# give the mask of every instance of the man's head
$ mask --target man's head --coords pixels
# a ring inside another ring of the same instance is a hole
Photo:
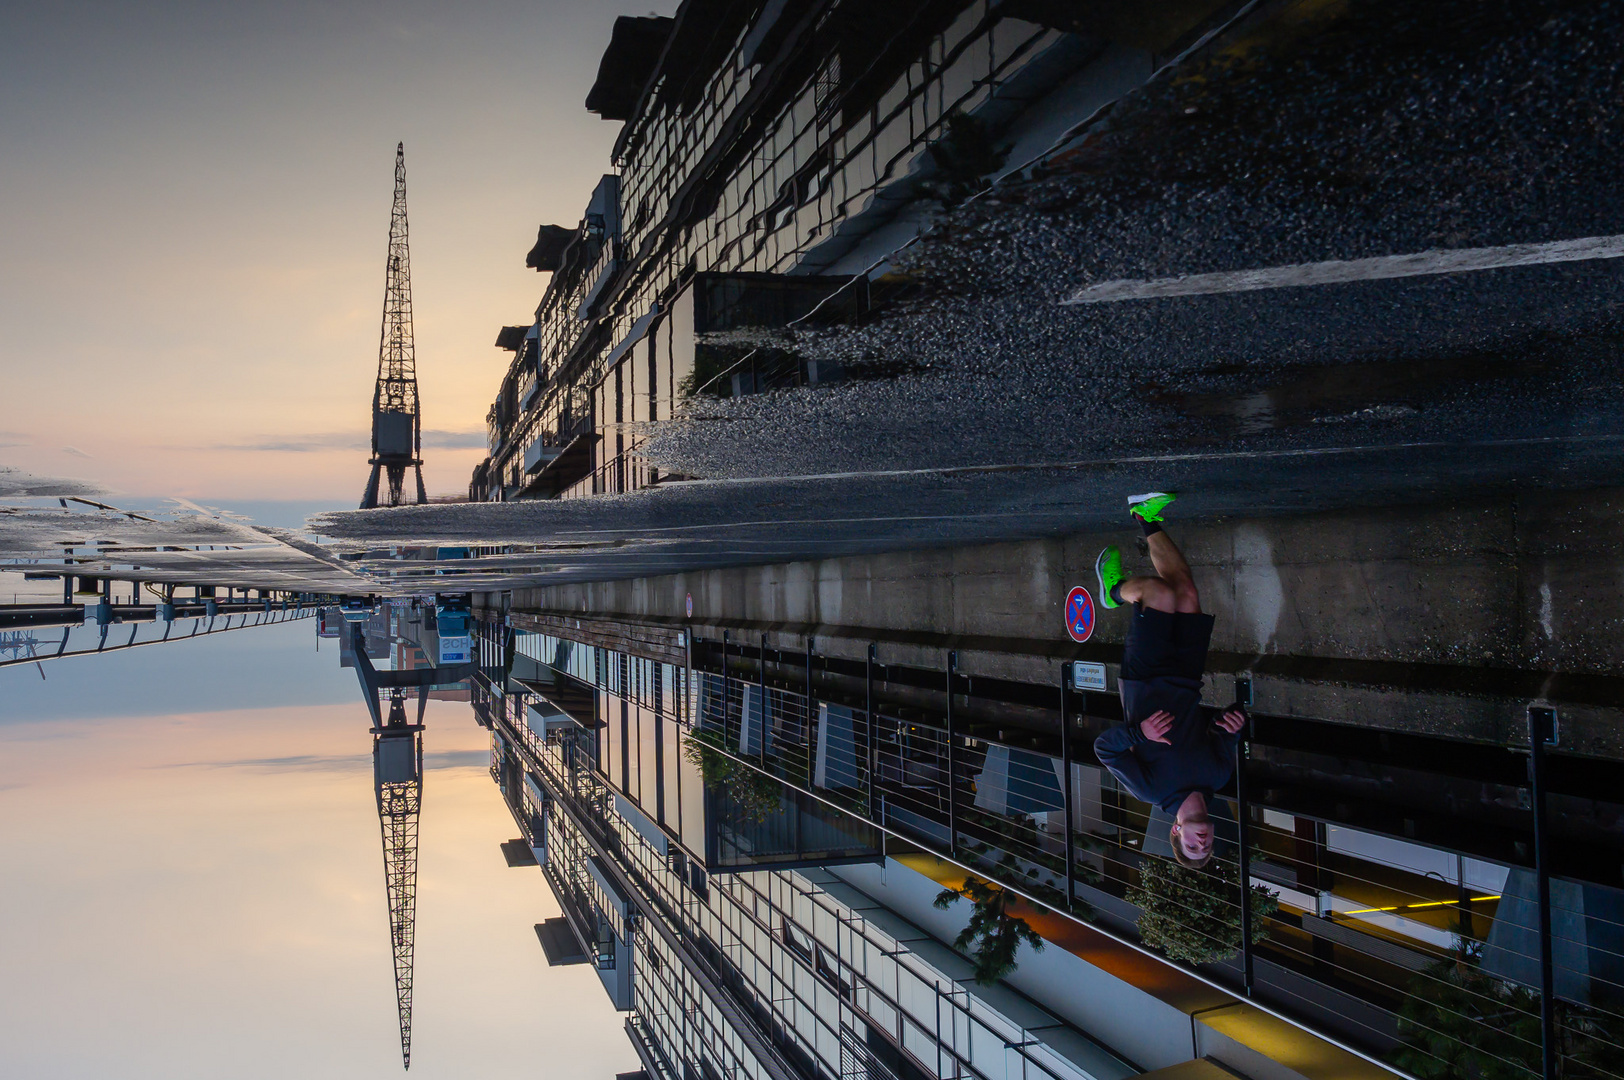
[[[1176,861],[1183,866],[1194,869],[1200,869],[1208,863],[1212,856],[1214,840],[1214,829],[1206,810],[1205,799],[1195,792],[1180,808],[1177,817],[1170,830],[1170,841]]]

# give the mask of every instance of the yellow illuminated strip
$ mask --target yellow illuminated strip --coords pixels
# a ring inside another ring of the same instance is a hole
[[[1351,910],[1337,913],[1339,914],[1350,915],[1414,910],[1444,906],[1458,906],[1462,902],[1458,900],[1446,900],[1442,901]],[[1466,903],[1472,903],[1491,900],[1497,900],[1502,897],[1498,894],[1467,898]]]

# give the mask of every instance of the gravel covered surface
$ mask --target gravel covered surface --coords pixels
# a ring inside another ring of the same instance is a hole
[[[656,436],[652,455],[670,469],[709,478],[1049,462],[1215,445],[1259,449],[1494,437],[1530,429],[1552,434],[1609,423],[1624,375],[1619,364],[1624,278],[1616,261],[1511,269],[1439,277],[1065,308],[1058,302],[1078,287],[1102,281],[1624,233],[1619,190],[1624,5],[1504,2],[1416,4],[1353,0],[1331,21],[1295,21],[1296,4],[1125,100],[1082,148],[1068,153],[1048,176],[1013,184],[958,210],[898,262],[923,294],[860,330],[803,334],[799,351],[858,376],[847,384],[708,402]]]
[[[1616,485],[1624,450],[1624,260],[1514,268],[1432,277],[1068,307],[1059,302],[1079,287],[1106,281],[1622,233],[1624,3],[1350,1],[1345,4],[1273,4],[1200,57],[1120,102],[1104,123],[1044,175],[1009,184],[957,210],[894,264],[916,287],[863,328],[800,334],[798,352],[844,366],[848,382],[703,403],[656,434],[652,454],[664,467],[703,479],[626,496],[569,502],[436,506],[326,516],[317,527],[352,549],[387,541],[526,545],[532,565],[504,567],[520,579],[564,581],[1120,528],[1125,493],[1159,487],[1183,491],[1179,516],[1261,515],[1459,498],[1479,489]]]

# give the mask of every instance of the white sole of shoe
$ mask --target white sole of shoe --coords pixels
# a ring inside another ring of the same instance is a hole
[[[1141,504],[1155,498],[1164,497],[1167,493],[1164,492],[1155,491],[1137,495],[1128,496],[1127,502],[1130,507]]]

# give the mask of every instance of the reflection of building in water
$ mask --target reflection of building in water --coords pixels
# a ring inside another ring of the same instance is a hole
[[[351,624],[359,627],[365,653],[372,661],[383,661],[382,669],[400,672],[437,669],[444,667],[438,660],[440,653],[440,634],[432,605],[426,602],[401,600],[380,604],[361,621]],[[427,692],[430,698],[438,700],[468,701],[468,686],[459,679],[431,685]],[[339,634],[340,664],[346,668],[355,667],[356,644],[347,629]],[[324,627],[329,614],[337,621],[336,609],[325,609],[323,613]]]
[[[1507,1066],[1539,1074],[1541,955],[1550,956],[1555,1020],[1570,1066],[1607,1059],[1620,1035],[1624,762],[1574,751],[1605,742],[1618,718],[1618,684],[1607,676],[1542,681],[1566,716],[1560,751],[1544,754],[1547,837],[1534,843],[1521,676],[1494,671],[1470,685],[1440,666],[1274,656],[1216,645],[1209,666],[1209,700],[1255,697],[1245,790],[1222,792],[1219,867],[1274,894],[1273,910],[1209,874],[1155,899],[1175,915],[1173,937],[1141,936],[1140,867],[1168,851],[1166,819],[1129,796],[1091,755],[1092,738],[1122,717],[1114,683],[1118,644],[1056,645],[1037,637],[975,631],[1002,616],[971,613],[946,628],[880,630],[911,598],[895,583],[885,600],[828,599],[850,624],[812,629],[771,618],[684,622],[683,591],[733,597],[783,577],[746,569],[672,580],[537,590],[484,626],[482,664],[509,674],[475,682],[474,710],[493,731],[493,773],[564,909],[564,922],[538,929],[550,957],[593,957],[651,1073],[827,1072],[882,1074],[992,1076],[1018,1059],[1025,1072],[1160,1068],[1208,1055],[1246,1076],[1378,1076],[1425,1031],[1470,1048],[1514,1021]],[[952,942],[967,915],[932,909],[935,892],[971,873],[1005,886],[1051,945],[992,987],[975,986]],[[1551,946],[1541,946],[1540,874],[1551,877]],[[1023,1029],[998,1028],[994,1068],[977,1024],[990,1015]],[[1269,938],[1241,947],[1242,902]],[[1164,948],[1206,958],[1198,970],[1158,959]],[[615,617],[582,614],[584,602],[639,612]],[[681,749],[697,729],[708,742],[692,761]],[[976,591],[957,555],[958,589]]]
[[[370,660],[388,660],[391,651],[390,612],[393,605],[384,604],[371,611],[364,620],[355,622],[341,622],[342,629],[339,637],[340,665],[344,668],[355,668],[357,655],[363,655]],[[327,620],[329,612],[336,614],[337,609],[324,609],[323,620]]]

